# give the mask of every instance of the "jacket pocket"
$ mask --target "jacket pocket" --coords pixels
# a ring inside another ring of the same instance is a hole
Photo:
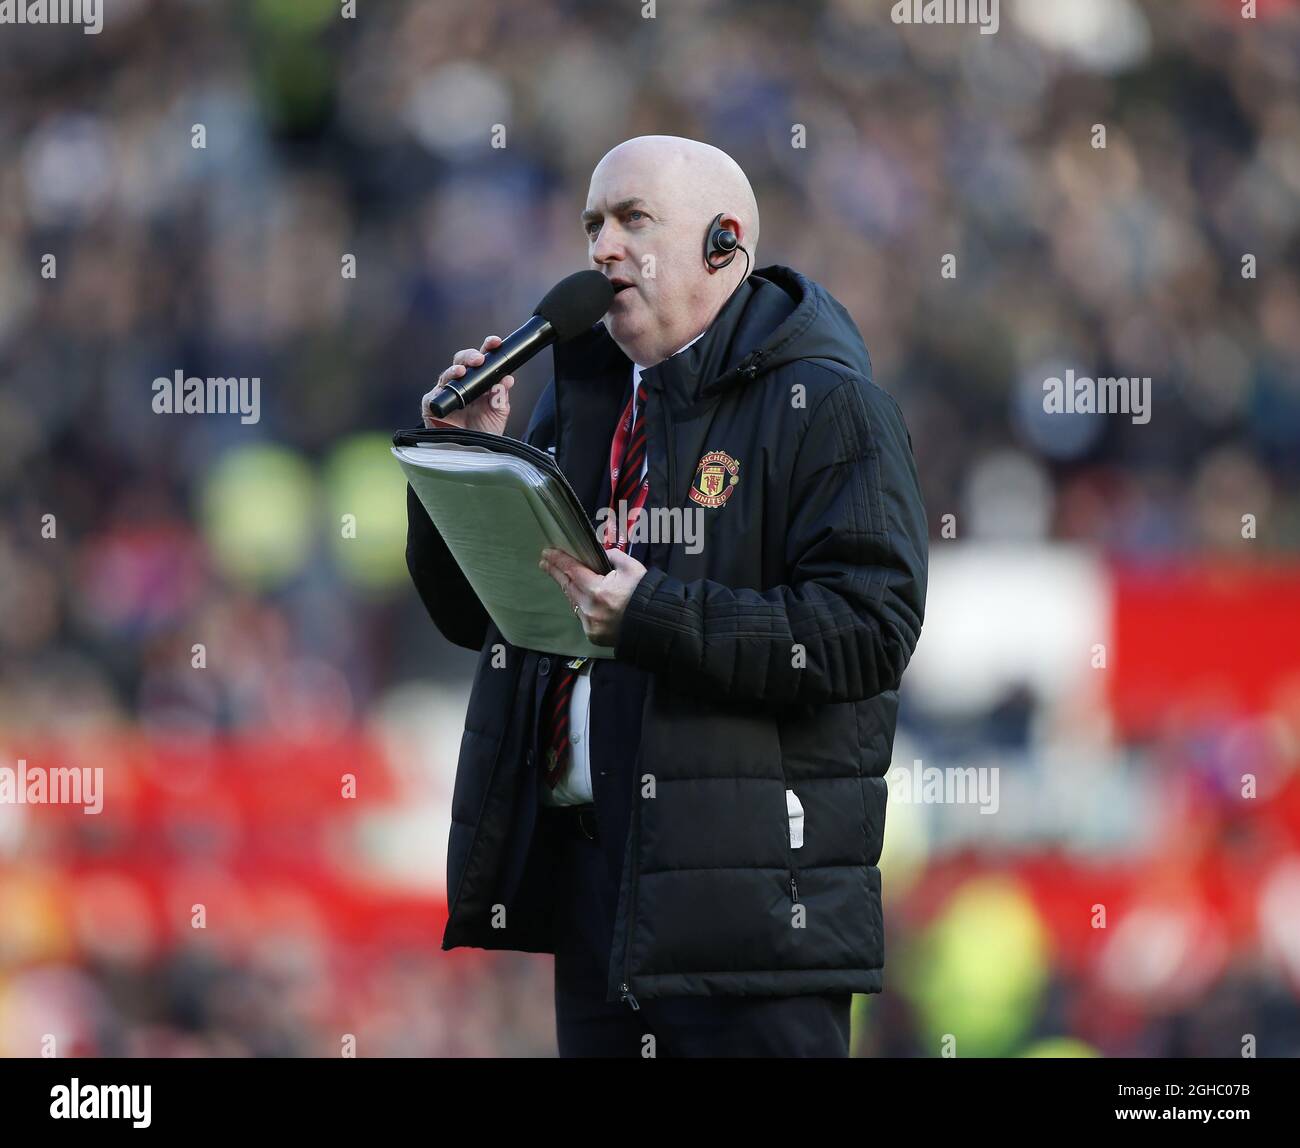
[[[786,789],[787,833],[790,856],[789,860],[791,901],[798,904],[798,869],[793,856],[793,851],[803,847],[804,835],[804,809],[793,789]]]
[[[803,844],[804,822],[804,811],[801,803],[792,789],[786,789],[786,795],[790,848],[795,849],[801,848]]]

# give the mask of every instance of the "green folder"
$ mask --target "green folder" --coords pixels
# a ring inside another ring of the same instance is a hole
[[[396,432],[392,454],[490,617],[508,642],[517,647],[576,657],[613,658],[614,649],[590,644],[574,609],[551,576],[537,567],[543,547],[562,548],[601,575],[612,569],[592,524],[566,477],[549,454],[517,439],[482,432],[440,427]]]

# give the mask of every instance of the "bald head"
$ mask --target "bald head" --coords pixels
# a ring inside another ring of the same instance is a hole
[[[727,153],[709,144],[676,136],[650,135],[627,140],[609,151],[597,165],[593,173],[592,184],[612,173],[637,180],[675,214],[688,213],[703,220],[702,226],[720,212],[735,215],[744,226],[746,237],[743,242],[753,258],[759,235],[759,212],[752,188],[743,170]]]
[[[604,320],[611,335],[629,357],[646,367],[663,360],[708,327],[737,284],[751,271],[759,232],[758,207],[746,175],[730,156],[709,144],[674,136],[642,136],[623,142],[607,153],[594,169],[582,221],[588,237],[592,265],[627,289],[620,290]],[[721,213],[723,225],[735,231],[750,260],[739,253],[727,268],[709,268],[704,261],[704,242],[710,222]]]

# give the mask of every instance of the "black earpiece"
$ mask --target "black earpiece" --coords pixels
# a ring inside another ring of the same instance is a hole
[[[724,213],[718,213],[711,222],[707,230],[704,247],[704,259],[707,266],[715,270],[727,267],[735,257],[736,250],[739,246],[738,235],[728,227],[724,227],[719,223]],[[714,259],[719,256],[727,256],[723,262],[715,264]]]

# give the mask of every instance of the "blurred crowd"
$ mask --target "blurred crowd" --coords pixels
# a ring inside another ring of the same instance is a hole
[[[936,545],[948,514],[958,543],[1075,544],[1106,558],[1279,562],[1300,551],[1300,28],[1296,4],[1263,1],[1253,22],[1232,2],[1003,0],[1000,31],[892,25],[886,0],[695,0],[646,6],[588,0],[364,2],[345,20],[337,0],[253,0],[223,4],[126,0],[107,6],[101,35],[60,27],[5,28],[0,35],[0,741],[9,765],[30,734],[127,728],[165,737],[273,736],[328,742],[360,727],[388,739],[463,690],[474,661],[433,630],[405,575],[403,480],[385,445],[393,429],[419,424],[419,400],[455,350],[517,326],[554,281],[587,262],[579,217],[592,165],[620,139],[659,132],[703,139],[727,150],[750,175],[763,217],[758,265],[785,264],[824,284],[853,314],[871,352],[877,381],[900,400],[910,428]],[[350,947],[250,953],[237,961],[186,946],[147,960],[37,959],[0,913],[0,1054],[17,1054],[60,1013],[86,1055],[336,1055],[340,1032],[358,1031],[360,1055],[545,1055],[553,1050],[547,959],[412,950],[360,955]],[[1099,1009],[1091,988],[1049,953],[988,1049],[1010,1055],[1067,1034],[1102,1055],[1207,1055],[1251,1030],[1300,1055],[1296,993],[1255,960],[1219,962],[1200,996],[1145,1017],[1137,1005]],[[854,1044],[861,1055],[932,1055],[925,995],[949,982],[905,978],[903,959],[928,919],[912,903],[893,904],[884,997],[862,1002]],[[1152,418],[1045,414],[1042,382],[1069,369],[1081,376],[1151,377]],[[175,375],[261,378],[260,419],[155,413],[152,382]],[[549,374],[548,355],[521,370],[509,429],[519,435]],[[1035,700],[1008,698],[964,734],[1033,725]],[[0,831],[0,902],[23,875],[25,839]],[[448,790],[459,732],[442,722],[426,766]],[[901,733],[922,743],[945,733],[921,708],[906,706]]]

